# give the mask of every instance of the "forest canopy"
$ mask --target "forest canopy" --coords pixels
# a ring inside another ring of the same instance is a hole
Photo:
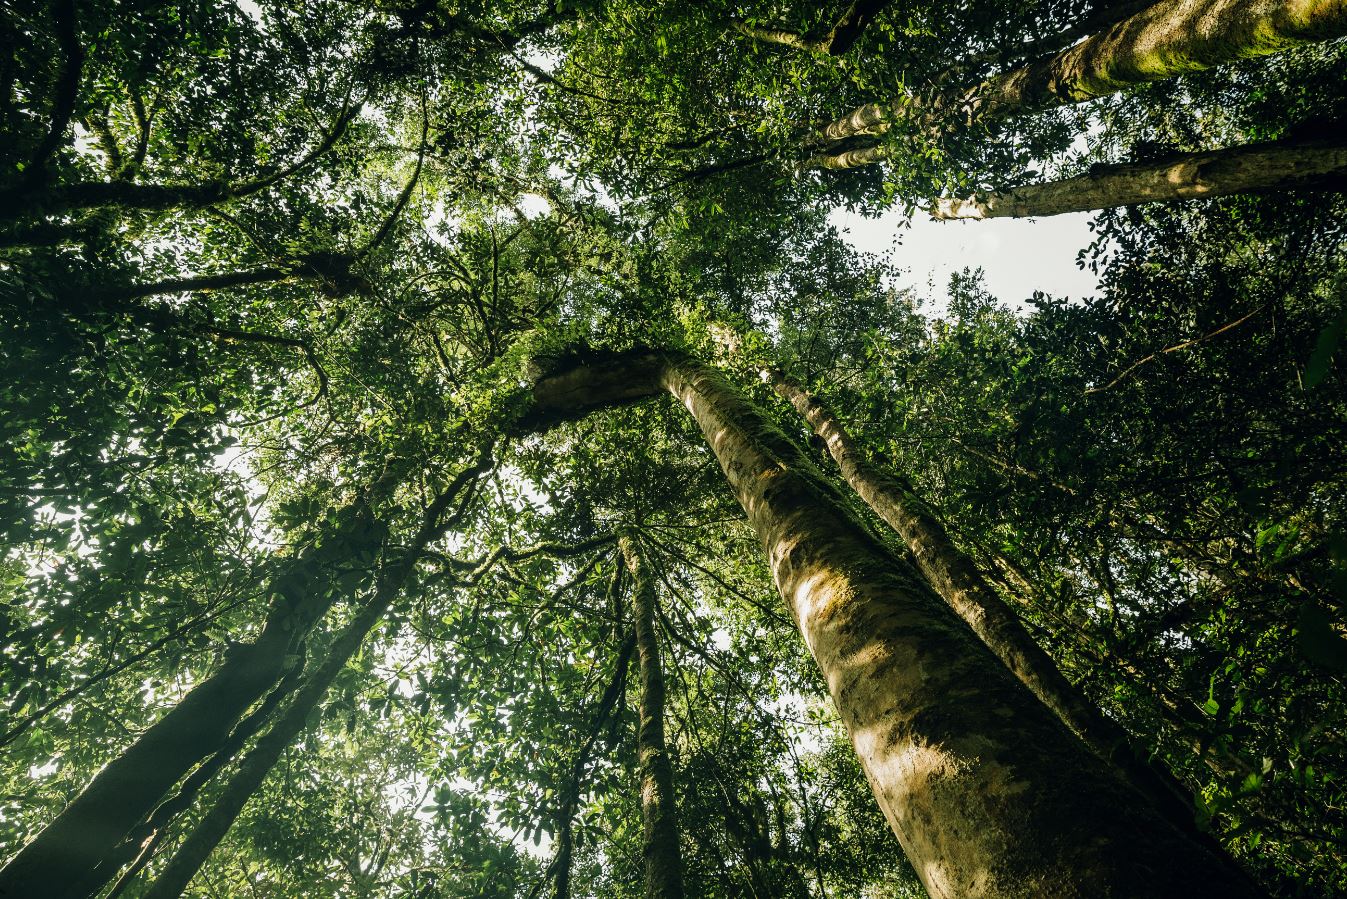
[[[972,0],[959,4],[873,0],[10,0],[0,11],[0,898],[345,897],[400,899],[698,897],[1314,897],[1347,894],[1347,200],[1347,7],[1339,0]],[[947,284],[908,287],[895,255],[864,254],[836,225],[838,211],[912,221],[1091,215],[1088,246],[1057,247],[1098,280],[1089,296],[994,296],[973,257]]]

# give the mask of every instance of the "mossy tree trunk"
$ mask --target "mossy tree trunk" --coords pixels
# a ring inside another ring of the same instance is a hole
[[[869,507],[899,534],[926,580],[1004,665],[1100,757],[1117,766],[1140,790],[1148,795],[1180,828],[1194,831],[1194,816],[1190,797],[1172,777],[1151,767],[1133,753],[1127,732],[1100,712],[1062,673],[1024,627],[1019,618],[986,581],[973,559],[956,546],[939,519],[905,482],[896,475],[870,462],[831,409],[780,371],[771,369],[767,374],[775,390],[790,403],[823,442],[845,480]]]
[[[635,353],[572,367],[539,382],[534,400],[560,399],[585,409],[633,399],[633,385],[643,383],[666,388],[694,416],[765,549],[774,580],[827,684],[878,802],[933,899],[960,897],[1127,897],[1256,896],[1257,890],[1161,815],[1148,800],[1087,749],[1005,667],[910,567],[851,514],[845,499],[789,440],[715,372],[681,358]],[[584,392],[585,369],[593,369],[595,391]]]
[[[1057,105],[1081,103],[1136,86],[1211,68],[1220,64],[1276,53],[1303,44],[1333,39],[1347,33],[1347,4],[1340,0],[1163,0],[1063,51],[984,81],[970,90],[942,93],[925,102],[898,101],[866,104],[827,125],[818,137],[823,145],[862,135],[882,135],[898,120],[918,120],[937,133],[957,122],[1000,117]],[[883,153],[854,154],[855,165],[877,161]],[[817,155],[814,166],[830,157],[826,150]]]
[[[665,687],[655,620],[656,590],[645,571],[644,561],[636,541],[629,534],[619,538],[619,547],[632,580],[632,603],[639,673],[640,717],[638,733],[638,750],[643,828],[643,856],[645,872],[645,896],[649,899],[682,899],[684,892],[682,866],[672,768],[667,750],[664,727]]]
[[[1287,188],[1342,188],[1342,176],[1347,173],[1347,138],[1337,136],[1323,140],[1271,142],[1211,151],[1179,154],[1155,161],[1100,167],[1083,176],[1020,187],[966,199],[941,199],[931,207],[932,217],[943,220],[1046,216],[1155,202],[1173,202]]]

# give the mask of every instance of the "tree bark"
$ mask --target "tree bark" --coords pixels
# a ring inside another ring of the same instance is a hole
[[[826,126],[820,135],[825,144],[857,135],[883,134],[899,119],[932,119],[942,128],[953,115],[982,120],[1053,106],[1084,102],[1142,84],[1156,82],[1233,61],[1276,53],[1302,44],[1332,39],[1347,33],[1347,4],[1340,0],[1164,0],[1059,53],[984,81],[969,91],[940,94],[928,103],[909,104],[906,99],[862,106]]]
[[[464,470],[424,512],[421,524],[405,553],[382,574],[371,598],[334,639],[323,662],[304,680],[273,725],[243,758],[209,811],[205,814],[149,888],[142,895],[143,899],[178,899],[286,749],[294,742],[337,676],[384,615],[411,576],[426,547],[454,523],[452,518],[443,521],[446,508],[486,466],[485,456],[477,465]]]
[[[640,721],[638,735],[638,762],[640,771],[646,899],[682,899],[684,893],[682,867],[672,769],[665,742],[664,723],[665,688],[655,621],[656,590],[646,575],[641,555],[632,537],[625,535],[619,539],[619,547],[632,580],[633,612],[640,677]]]
[[[29,185],[39,185],[44,181],[49,162],[65,140],[65,134],[79,101],[79,90],[86,53],[79,39],[75,0],[53,0],[51,12],[58,44],[64,57],[64,62],[55,84],[50,126],[29,163],[24,179]]]
[[[1196,834],[1191,798],[1178,782],[1142,761],[1132,749],[1127,731],[1099,711],[1062,673],[1024,627],[1017,614],[1004,603],[980,573],[974,560],[956,546],[939,520],[902,479],[868,461],[841,422],[827,406],[776,369],[767,373],[776,392],[788,401],[824,443],[845,480],[869,507],[901,536],[926,580],[1004,665],[1101,758],[1117,766],[1137,788],[1147,795],[1180,828]]]
[[[150,861],[167,831],[167,826],[175,817],[194,803],[201,791],[238,753],[271,717],[281,702],[297,686],[303,670],[302,663],[295,666],[252,712],[239,723],[221,748],[191,772],[173,796],[159,805],[147,820],[133,829],[121,846],[98,865],[89,881],[78,889],[78,895],[91,898],[98,895],[125,865],[130,864],[108,891],[106,899],[116,899]]]
[[[977,897],[1253,897],[1259,892],[1159,814],[1155,807],[1084,747],[1001,663],[906,564],[851,514],[842,495],[826,481],[797,447],[716,373],[687,360],[665,356],[652,371],[630,370],[628,382],[655,382],[673,394],[695,418],[765,549],[774,580],[822,673],[881,808],[933,899]],[[581,396],[582,365],[554,376],[566,379],[568,394],[586,409],[601,404],[603,392]],[[607,390],[630,399],[630,393],[614,390],[613,357],[600,366]],[[534,399],[549,394],[549,384],[540,383]]]
[[[1010,47],[1000,47],[980,53],[960,61],[955,68],[960,71],[983,64],[998,63],[1003,67],[1019,61],[1035,59],[1060,52],[1093,33],[1110,27],[1150,7],[1155,0],[1127,0],[1123,2],[1110,2],[1106,0],[1101,4],[1095,4],[1093,10],[1077,22],[1057,33],[1037,40]]]
[[[195,764],[216,751],[249,707],[280,680],[287,669],[286,659],[333,601],[326,592],[317,592],[296,602],[277,600],[258,639],[230,651],[223,664],[115,759],[106,765],[74,800],[0,871],[0,897],[45,897],[64,899],[86,879],[98,863],[121,844],[128,833]]]
[[[556,850],[551,867],[553,883],[553,899],[570,899],[570,882],[574,841],[573,825],[580,798],[585,770],[589,766],[590,757],[604,727],[609,721],[619,697],[625,693],[627,674],[635,647],[635,634],[625,639],[618,651],[614,674],[601,697],[594,715],[590,731],[572,763],[571,777],[558,812],[558,831],[556,835]]]
[[[1086,175],[1052,182],[1029,185],[970,199],[940,199],[931,208],[932,217],[942,220],[1045,216],[1154,202],[1173,202],[1285,188],[1324,187],[1343,188],[1342,174],[1347,173],[1347,140],[1340,136],[1312,141],[1272,142],[1172,156],[1162,160],[1097,168]]]
[[[385,615],[390,597],[381,591],[369,602],[335,639],[323,663],[306,679],[275,723],[242,760],[215,803],[193,830],[143,896],[147,899],[177,899],[232,825],[243,808],[259,787],[276,762],[303,729],[310,715],[347,662],[363,642],[367,634]]]
[[[338,554],[351,555],[354,545],[367,538],[375,521],[363,498],[345,509],[342,536],[308,548],[270,583],[274,597],[264,626],[255,641],[230,649],[222,665],[97,774],[84,790],[0,871],[0,898],[39,896],[62,899],[75,895],[101,861],[113,854],[129,833],[191,768],[221,747],[234,727],[252,705],[281,680],[291,665],[304,638],[338,597],[325,580]],[[384,478],[372,489],[379,492],[386,486]]]
[[[787,30],[753,25],[734,19],[730,24],[733,29],[741,34],[759,41],[786,46],[796,50],[821,53],[836,56],[844,55],[854,46],[871,22],[889,5],[890,0],[854,0],[828,32],[821,37],[812,37]]]

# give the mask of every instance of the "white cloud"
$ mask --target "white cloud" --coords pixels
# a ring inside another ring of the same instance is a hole
[[[1097,276],[1075,264],[1077,253],[1091,242],[1090,213],[1070,214],[1038,219],[1004,219],[938,222],[919,214],[906,229],[902,213],[893,210],[877,218],[869,219],[838,209],[830,218],[857,250],[881,255],[892,252],[892,261],[903,271],[898,280],[899,286],[915,287],[923,299],[941,299],[950,275],[966,267],[983,267],[987,289],[1005,304],[1018,308],[1037,290],[1064,297],[1080,299],[1093,294],[1097,288]]]

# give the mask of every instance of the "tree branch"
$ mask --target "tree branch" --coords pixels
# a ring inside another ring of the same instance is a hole
[[[891,0],[854,0],[828,32],[821,36],[809,36],[782,29],[754,25],[739,19],[729,19],[729,27],[745,36],[762,42],[785,46],[797,50],[835,56],[844,55],[854,46],[866,29],[889,4]]]
[[[1084,394],[1089,395],[1110,389],[1129,377],[1133,372],[1142,366],[1155,360],[1163,355],[1179,351],[1202,343],[1212,339],[1242,324],[1262,311],[1261,307],[1207,334],[1167,347],[1140,359],[1129,366],[1106,385],[1086,389]]]
[[[48,162],[62,143],[76,106],[85,53],[78,40],[76,17],[76,5],[74,0],[53,0],[52,11],[57,38],[65,63],[57,81],[51,121],[47,135],[39,145],[25,174],[25,180],[29,186],[39,185],[44,177]]]
[[[301,409],[314,405],[327,393],[329,384],[328,374],[319,361],[310,343],[306,340],[246,331],[241,331],[210,326],[203,326],[201,330],[224,339],[246,342],[260,343],[299,349],[303,354],[307,362],[314,371],[319,383],[314,396],[296,408]]]

